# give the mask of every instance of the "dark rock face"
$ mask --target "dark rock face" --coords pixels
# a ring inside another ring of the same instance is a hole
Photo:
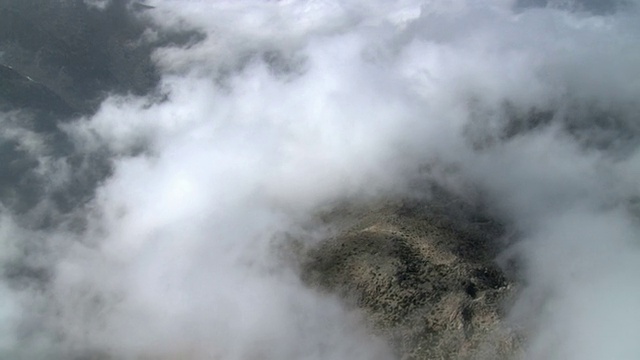
[[[93,113],[107,93],[126,93],[143,94],[154,90],[159,76],[151,60],[151,52],[160,44],[141,41],[142,35],[149,25],[129,9],[126,1],[114,1],[103,11],[89,7],[81,0],[0,0],[0,128],[0,203],[3,209],[7,208],[26,226],[37,229],[45,229],[58,222],[54,217],[61,217],[86,203],[92,196],[97,183],[111,172],[108,154],[95,153],[85,154],[76,151],[68,136],[59,128],[59,124]],[[46,288],[53,275],[52,264],[33,260],[45,253],[50,245],[38,237],[24,239],[20,244],[20,251],[27,255],[3,264],[0,268],[0,277],[10,288]],[[49,161],[67,167],[72,177],[59,186],[53,186],[42,166]],[[44,212],[38,210],[43,205],[50,210]],[[169,37],[161,41],[172,41],[176,39]]]
[[[3,139],[1,144],[3,161],[0,165],[0,197],[4,204],[19,212],[27,212],[40,201],[49,196],[57,203],[62,211],[87,197],[90,185],[108,173],[105,159],[87,159],[75,154],[67,137],[59,128],[60,123],[93,112],[106,92],[126,92],[141,93],[151,90],[157,81],[157,75],[150,60],[151,46],[126,47],[127,42],[139,39],[146,26],[127,12],[124,1],[116,2],[103,12],[88,8],[82,0],[56,1],[28,0],[24,1],[2,0],[0,5],[0,111],[5,113],[3,126],[33,134],[46,142],[46,154],[28,154],[16,142],[20,139]],[[46,156],[65,160],[68,165],[82,167],[90,161],[105,164],[94,167],[101,170],[85,179],[77,178],[72,189],[60,189],[53,194],[46,194],[46,180],[37,174],[38,156]]]
[[[116,1],[103,11],[87,7],[81,0],[51,2],[38,0],[0,2],[0,48],[3,53],[0,62],[31,78],[56,93],[77,110],[86,111],[97,105],[101,94],[106,91],[144,93],[153,88],[158,80],[158,76],[149,58],[153,46],[138,42],[147,25],[128,12],[124,1]]]
[[[151,58],[152,52],[160,46],[192,42],[201,38],[196,32],[160,33],[152,40],[145,39],[144,32],[154,27],[144,16],[144,12],[154,10],[125,0],[114,0],[103,10],[88,6],[83,0],[0,0],[0,113],[5,113],[4,125],[34,134],[46,142],[47,153],[35,155],[64,160],[79,175],[71,187],[57,190],[52,194],[45,194],[45,181],[37,173],[38,159],[20,149],[15,139],[3,139],[0,143],[0,200],[20,214],[29,211],[39,201],[48,196],[64,212],[85,201],[90,195],[95,183],[109,174],[108,154],[83,155],[76,153],[66,134],[59,129],[60,123],[92,114],[107,95],[111,93],[144,95],[154,91],[159,80],[159,74]]]
[[[36,82],[31,78],[21,74],[12,68],[4,65],[0,65],[0,81],[4,85],[0,89],[0,107],[7,109],[24,109],[28,108],[46,115],[56,117],[72,116],[76,110],[58,95],[45,86]],[[43,120],[42,129],[36,129],[43,131],[49,131],[53,130],[50,121],[47,125]]]
[[[494,262],[501,228],[497,223],[488,220],[475,222],[455,217],[447,210],[434,205],[443,204],[442,199],[432,199],[434,203],[408,201],[397,203],[387,203],[366,209],[337,211],[336,216],[357,219],[339,235],[309,251],[303,268],[304,278],[311,285],[340,294],[355,307],[363,309],[378,331],[390,338],[402,359],[492,359],[509,358],[519,351],[520,341],[517,334],[503,325],[504,307],[514,293],[515,285]],[[468,216],[473,216],[473,211],[463,209]]]
[[[30,78],[61,98],[76,111],[85,112],[95,109],[107,92],[145,94],[154,89],[159,80],[159,75],[151,59],[151,54],[156,47],[171,44],[184,44],[202,38],[196,32],[162,33],[154,40],[144,38],[145,31],[153,28],[152,24],[144,19],[143,12],[154,10],[139,3],[131,4],[125,0],[114,0],[103,10],[87,6],[83,0],[48,1],[44,0],[1,0],[0,5],[0,64]]]

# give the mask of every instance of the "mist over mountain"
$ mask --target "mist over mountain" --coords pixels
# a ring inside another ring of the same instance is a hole
[[[499,359],[638,359],[640,350],[636,337],[640,332],[640,291],[633,285],[640,272],[640,19],[637,1],[548,0],[344,1],[334,0],[242,1],[0,0],[0,358],[15,359]]]

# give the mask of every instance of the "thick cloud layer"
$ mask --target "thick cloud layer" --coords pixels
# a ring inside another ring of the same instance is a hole
[[[108,354],[116,358],[271,359],[392,359],[385,343],[368,334],[358,315],[345,310],[335,298],[304,287],[280,250],[288,237],[313,240],[323,235],[309,226],[315,214],[342,201],[408,195],[411,181],[436,181],[465,198],[481,192],[493,215],[508,226],[508,246],[499,261],[516,261],[524,287],[511,312],[511,320],[527,335],[526,359],[636,359],[640,353],[634,334],[640,333],[640,292],[633,284],[640,271],[639,233],[640,115],[640,59],[638,10],[633,3],[613,3],[605,9],[590,2],[568,4],[495,1],[156,1],[153,9],[138,13],[166,31],[195,30],[206,35],[200,43],[159,48],[153,56],[162,74],[160,89],[150,96],[110,96],[95,114],[59,125],[72,144],[74,157],[58,155],[50,138],[25,126],[28,114],[2,113],[2,143],[12,144],[23,161],[33,162],[41,201],[29,211],[19,211],[6,200],[0,212],[1,263],[7,269],[0,285],[0,355],[11,358],[50,359]],[[74,190],[74,179],[93,176],[90,159],[98,158],[109,168],[94,187],[77,190],[90,195],[69,211],[58,211],[55,199]],[[158,34],[149,29],[143,41],[154,42]],[[82,167],[70,162],[85,158]]]

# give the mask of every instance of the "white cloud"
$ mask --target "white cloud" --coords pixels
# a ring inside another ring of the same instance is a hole
[[[488,194],[490,210],[522,235],[513,251],[523,262],[526,287],[511,314],[530,331],[529,359],[636,358],[640,352],[630,334],[637,333],[640,320],[633,307],[640,295],[633,288],[633,280],[639,273],[638,222],[629,211],[629,197],[637,196],[637,100],[640,90],[634,76],[640,69],[634,38],[638,33],[635,13],[596,16],[548,8],[512,10],[510,1],[397,2],[281,1],[158,1],[149,16],[162,27],[183,29],[193,27],[207,34],[205,41],[185,48],[171,47],[158,50],[155,57],[163,73],[161,90],[169,95],[164,102],[124,96],[108,98],[94,116],[63,125],[81,154],[109,151],[113,172],[97,186],[94,199],[73,214],[84,221],[80,231],[52,231],[48,240],[66,238],[52,253],[57,276],[43,297],[57,315],[41,321],[67,335],[57,350],[62,354],[96,347],[124,358],[167,355],[229,359],[390,359],[387,347],[369,334],[338,300],[306,288],[274,254],[272,245],[319,209],[343,198],[366,198],[401,193],[414,174],[434,160],[452,166],[454,173],[429,175],[465,196],[463,182]],[[505,136],[504,130],[515,117],[538,112],[550,114],[547,125]],[[616,134],[618,123],[628,127],[625,147],[596,141],[605,132]],[[21,229],[2,223],[2,244]],[[59,171],[51,166],[42,176],[54,175]]]

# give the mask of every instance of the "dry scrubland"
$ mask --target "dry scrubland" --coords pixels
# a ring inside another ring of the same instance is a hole
[[[387,201],[365,206],[346,206],[325,215],[324,220],[329,223],[339,223],[339,234],[315,246],[304,255],[303,278],[309,284],[324,290],[337,293],[353,307],[361,308],[376,332],[389,339],[402,359],[503,359],[516,357],[522,342],[522,335],[504,324],[505,310],[516,290],[514,280],[507,276],[494,261],[502,244],[503,230],[499,224],[482,216],[478,210],[438,190],[430,200]]]

